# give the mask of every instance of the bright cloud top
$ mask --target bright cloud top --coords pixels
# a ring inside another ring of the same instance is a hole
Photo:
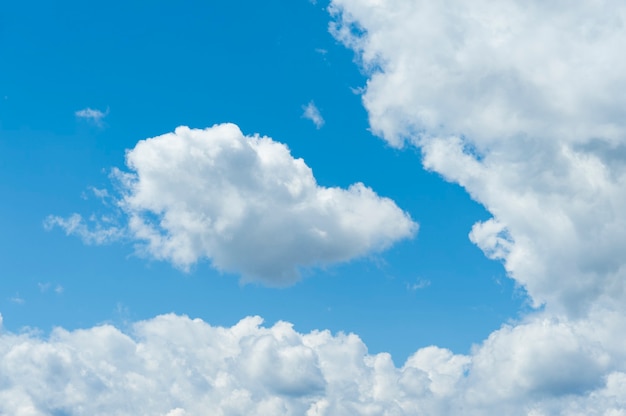
[[[101,110],[89,108],[86,108],[75,112],[76,117],[88,120],[92,122],[98,126],[102,126],[103,120],[109,113],[108,109],[103,113]]]
[[[315,125],[318,130],[324,125],[325,121],[322,116],[319,110],[313,101],[311,101],[305,106],[303,106],[304,114],[303,112],[303,117],[312,121]]]
[[[456,355],[445,349],[429,347],[418,350],[400,367],[396,367],[387,353],[369,355],[365,344],[356,336],[318,331],[300,335],[285,321],[266,328],[259,317],[247,317],[231,328],[213,327],[201,320],[173,315],[162,315],[150,320],[135,323],[128,335],[109,325],[73,331],[56,328],[47,340],[28,334],[0,333],[0,413],[20,416],[60,414],[89,415],[131,414],[172,415],[239,415],[243,414],[328,416],[333,415],[482,415],[486,414],[527,415],[623,415],[626,404],[625,348],[619,334],[626,328],[610,327],[618,332],[601,331],[584,323],[558,322],[541,319],[512,328],[507,326],[496,332],[470,355]],[[617,365],[601,350],[596,339],[617,352]]]
[[[475,225],[469,237],[491,258],[502,260],[510,275],[527,289],[536,305],[547,303],[548,307],[574,314],[583,313],[595,302],[621,304],[626,297],[626,258],[622,254],[626,249],[626,60],[622,50],[626,40],[626,5],[619,1],[581,1],[571,5],[511,0],[495,3],[486,1],[464,2],[333,0],[331,10],[337,20],[331,31],[356,52],[370,75],[363,97],[373,131],[397,147],[408,141],[422,149],[424,166],[465,187],[474,199],[486,206],[495,218]]]
[[[184,270],[205,257],[219,270],[241,273],[245,280],[257,280],[274,285],[290,284],[299,277],[298,267],[322,265],[344,261],[385,249],[398,240],[410,237],[417,231],[417,224],[390,199],[381,197],[359,182],[346,189],[321,187],[316,182],[311,170],[302,159],[294,159],[286,146],[267,137],[245,136],[234,124],[221,124],[203,130],[180,127],[172,133],[141,141],[125,155],[129,173],[115,172],[123,193],[118,203],[127,221],[126,233],[134,240],[141,242],[146,253],[159,259],[168,260]],[[51,216],[45,223],[50,226],[57,225],[89,242],[104,242],[120,233],[119,228],[89,228],[81,218],[74,215],[66,219]]]
[[[596,138],[621,141],[626,135],[626,96],[615,92],[625,89],[626,58],[619,52],[626,41],[626,5],[618,0],[577,2],[573,5],[507,0],[495,3],[485,0],[466,2],[456,0],[435,3],[424,0],[410,1],[333,0],[330,10],[340,18],[334,34],[361,54],[364,64],[373,72],[364,97],[373,130],[395,145],[400,145],[402,140],[421,134],[431,136],[464,135],[481,148],[506,139],[515,140],[520,135],[575,142]]]

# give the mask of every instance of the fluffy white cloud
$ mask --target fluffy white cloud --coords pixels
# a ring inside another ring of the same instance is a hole
[[[599,333],[598,328],[579,322],[538,319],[513,327],[506,326],[492,335],[470,355],[455,355],[445,349],[429,347],[418,350],[400,367],[396,367],[387,353],[369,355],[366,346],[357,336],[319,331],[303,334],[296,332],[289,323],[279,322],[267,329],[259,317],[250,317],[229,328],[211,326],[201,320],[175,315],[164,315],[134,324],[128,334],[108,325],[73,331],[56,328],[46,340],[31,334],[0,333],[0,413],[15,415],[104,415],[147,414],[175,416],[203,414],[222,415],[260,414],[285,415],[446,415],[453,414],[476,415],[492,414],[523,415],[621,415],[626,405],[626,350],[620,332]],[[613,363],[602,351],[601,342],[620,351],[619,362]],[[626,331],[613,325],[611,329]]]
[[[408,141],[422,150],[424,166],[461,185],[493,214],[494,219],[475,225],[469,237],[491,258],[503,260],[510,276],[526,288],[535,303],[572,314],[583,314],[595,301],[622,303],[625,298],[626,258],[626,180],[626,55],[620,52],[626,41],[626,4],[619,1],[581,1],[573,5],[562,3],[506,1],[438,2],[403,0],[333,0],[330,8],[336,19],[331,31],[356,52],[370,75],[363,97],[373,131],[397,147]]]
[[[88,243],[101,243],[125,236],[140,243],[141,249],[150,256],[169,261],[185,269],[201,259],[209,259],[215,268],[240,273],[247,280],[258,280],[275,285],[289,284],[299,277],[298,268],[341,262],[385,249],[398,240],[413,236],[418,225],[390,199],[381,197],[360,182],[346,189],[322,187],[317,184],[311,170],[302,159],[294,159],[286,146],[267,137],[245,136],[234,124],[221,124],[203,130],[180,127],[171,133],[141,141],[125,155],[129,172],[114,171],[122,194],[117,204],[127,225],[116,227],[98,222],[90,226],[77,213],[68,218],[50,217],[46,222],[47,227],[60,226],[69,234],[76,234]]]
[[[335,20],[330,27],[335,36],[356,52],[361,64],[370,75],[363,96],[373,132],[394,146],[414,145],[422,151],[424,166],[461,185],[493,214],[493,218],[474,224],[469,237],[490,258],[502,261],[510,276],[527,290],[535,306],[545,305],[520,323],[504,326],[472,351],[464,377],[453,386],[453,410],[422,411],[426,414],[626,415],[625,375],[626,349],[622,334],[626,333],[626,153],[626,55],[620,52],[626,41],[626,4],[618,1],[581,1],[576,3],[505,0],[496,3],[482,0],[434,2],[422,0],[332,0],[330,10]]]
[[[318,130],[324,125],[325,121],[322,116],[319,110],[313,101],[311,101],[305,106],[303,106],[304,114],[303,112],[303,117],[312,121],[315,125]]]

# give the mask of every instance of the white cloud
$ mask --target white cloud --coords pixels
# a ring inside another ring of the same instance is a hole
[[[47,292],[51,289],[53,285],[49,282],[44,283],[39,282],[37,285],[41,293],[45,293]],[[57,294],[62,294],[64,290],[64,289],[61,285],[57,284],[56,286],[55,284],[53,291]]]
[[[421,149],[424,167],[463,187],[492,213],[493,218],[475,224],[468,237],[490,258],[502,261],[510,277],[527,290],[535,306],[546,305],[517,324],[506,325],[473,350],[466,376],[460,383],[452,400],[457,411],[426,410],[424,414],[623,415],[626,404],[625,344],[619,335],[626,332],[626,168],[626,57],[621,51],[626,39],[626,4],[618,1],[581,1],[574,4],[518,1],[430,2],[423,0],[333,0],[329,9],[335,20],[331,27],[333,34],[356,52],[369,77],[363,96],[373,132],[394,146],[412,145]]]
[[[408,283],[406,284],[407,290],[411,291],[415,291],[427,288],[431,285],[431,281],[423,279],[419,279],[413,283]]]
[[[462,414],[471,416],[488,414],[525,415],[617,415],[626,406],[626,356],[622,334],[626,328],[613,325],[604,331],[586,321],[561,321],[538,319],[513,327],[506,326],[492,335],[470,355],[456,355],[445,349],[429,347],[418,350],[400,367],[396,367],[388,353],[369,355],[366,346],[357,336],[319,331],[302,334],[283,321],[264,328],[259,317],[249,317],[229,328],[211,326],[201,320],[173,315],[164,315],[135,323],[128,334],[106,325],[71,332],[57,327],[47,339],[31,334],[0,333],[0,414],[25,415],[71,414],[80,415],[140,414],[170,415],[203,414],[228,415],[251,414],[294,415],[439,415]],[[618,352],[613,363],[602,350],[602,344]]]
[[[201,259],[210,259],[213,266],[221,270],[240,273],[246,280],[256,280],[275,285],[289,284],[299,278],[298,268],[322,265],[345,261],[385,249],[398,240],[413,236],[418,226],[390,199],[381,197],[359,182],[346,189],[321,187],[317,184],[311,170],[302,159],[294,159],[286,146],[267,137],[244,136],[234,124],[222,124],[203,130],[180,127],[172,133],[141,141],[125,156],[130,173],[114,172],[123,194],[117,203],[128,226],[107,228],[101,221],[93,228],[77,213],[66,219],[51,215],[44,224],[49,228],[57,226],[89,243],[104,243],[116,238],[126,237],[139,243],[144,253],[155,258],[170,261],[184,270]]]
[[[302,116],[307,119],[311,120],[315,125],[318,130],[324,125],[325,121],[322,116],[319,110],[316,106],[312,100],[307,105],[302,107],[304,111]]]
[[[626,299],[626,257],[622,255],[626,248],[626,56],[620,52],[626,40],[626,4],[618,1],[582,1],[571,7],[561,7],[551,3],[508,0],[495,4],[487,1],[461,2],[334,0],[330,8],[337,21],[332,27],[334,35],[357,52],[370,75],[363,97],[373,131],[395,146],[410,143],[422,149],[424,166],[465,187],[472,197],[486,207],[495,218],[475,225],[469,237],[491,258],[503,260],[509,275],[526,288],[536,305],[547,303],[547,307],[573,314],[584,313],[595,301],[621,303]]]
[[[75,213],[66,218],[50,215],[44,221],[44,228],[49,231],[56,227],[63,229],[67,235],[74,235],[80,238],[86,244],[106,244],[123,238],[126,231],[122,228],[109,225],[104,221],[92,219],[89,223],[79,214]]]
[[[109,112],[109,108],[104,112],[98,109],[84,108],[86,109],[79,110],[74,113],[76,117],[91,121],[96,125],[101,127],[103,124],[103,119],[107,116]]]
[[[12,303],[14,303],[20,305],[24,304],[25,302],[24,298],[23,298],[18,294],[16,294],[9,299]]]

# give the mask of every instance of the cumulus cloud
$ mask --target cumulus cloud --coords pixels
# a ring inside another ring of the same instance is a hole
[[[572,314],[583,313],[596,301],[620,303],[625,297],[626,259],[622,254],[626,249],[626,58],[620,51],[626,40],[626,5],[618,1],[582,1],[571,7],[543,2],[459,2],[333,0],[330,9],[335,18],[331,29],[335,36],[357,52],[360,62],[370,75],[363,96],[373,131],[395,146],[414,145],[422,150],[424,166],[461,185],[493,214],[493,219],[475,225],[469,237],[491,258],[502,260],[510,276],[527,289],[536,307],[542,305]]]
[[[626,61],[620,49],[626,41],[626,5],[618,1],[582,1],[575,4],[518,1],[430,2],[423,0],[333,0],[329,9],[333,18],[330,31],[354,52],[369,78],[362,92],[372,131],[395,147],[414,146],[420,149],[425,167],[462,186],[494,216],[474,225],[468,236],[491,259],[502,261],[510,277],[526,289],[536,310],[519,323],[504,326],[471,352],[464,378],[454,388],[455,411],[422,411],[426,414],[625,415],[624,376],[624,342],[618,335],[626,330],[626,146]]]
[[[312,100],[307,105],[303,107],[304,112],[302,116],[303,117],[312,121],[315,125],[318,130],[324,125],[325,121],[322,116],[319,110],[316,106]]]
[[[213,266],[221,270],[239,273],[247,280],[256,280],[275,285],[289,284],[299,278],[298,268],[322,265],[345,261],[387,248],[396,241],[413,236],[417,229],[416,223],[391,200],[380,196],[360,182],[346,189],[324,187],[317,184],[311,170],[302,159],[293,158],[286,146],[267,137],[244,135],[234,124],[221,124],[203,130],[180,127],[171,133],[141,141],[125,155],[129,172],[115,171],[114,176],[122,193],[117,204],[126,223],[124,227],[108,227],[100,221],[91,226],[78,213],[66,218],[51,216],[44,223],[48,228],[59,226],[69,234],[75,234],[88,243],[103,243],[122,236],[138,243],[141,251],[150,256],[171,262],[185,270],[201,259],[209,259]]]
[[[539,319],[513,327],[506,326],[493,334],[470,355],[461,355],[433,346],[418,350],[400,367],[395,366],[388,353],[369,354],[366,346],[356,335],[318,331],[300,334],[286,321],[265,328],[260,317],[248,317],[231,327],[214,327],[201,320],[170,314],[135,323],[127,334],[109,325],[73,331],[56,328],[46,339],[30,334],[0,333],[0,413],[16,415],[72,414],[77,415],[141,414],[168,415],[206,414],[223,415],[258,414],[287,415],[448,415],[453,414],[476,415],[493,414],[520,415],[619,415],[626,404],[625,348],[619,332],[602,332],[580,323]],[[600,347],[601,342],[618,351],[621,361],[612,364]]]
[[[75,116],[79,118],[87,120],[94,123],[96,125],[101,127],[103,124],[103,119],[107,116],[109,112],[109,108],[104,112],[98,109],[94,109],[87,107],[89,108],[82,109],[75,112]]]

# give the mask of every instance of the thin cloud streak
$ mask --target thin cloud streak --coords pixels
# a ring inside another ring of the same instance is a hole
[[[82,109],[75,112],[75,115],[77,118],[84,119],[93,123],[98,127],[102,127],[104,118],[109,114],[109,107],[104,112],[100,110],[87,107],[87,108]]]
[[[313,101],[310,101],[307,105],[303,107],[304,112],[302,116],[303,117],[312,121],[318,130],[326,123],[322,116],[319,110]]]

